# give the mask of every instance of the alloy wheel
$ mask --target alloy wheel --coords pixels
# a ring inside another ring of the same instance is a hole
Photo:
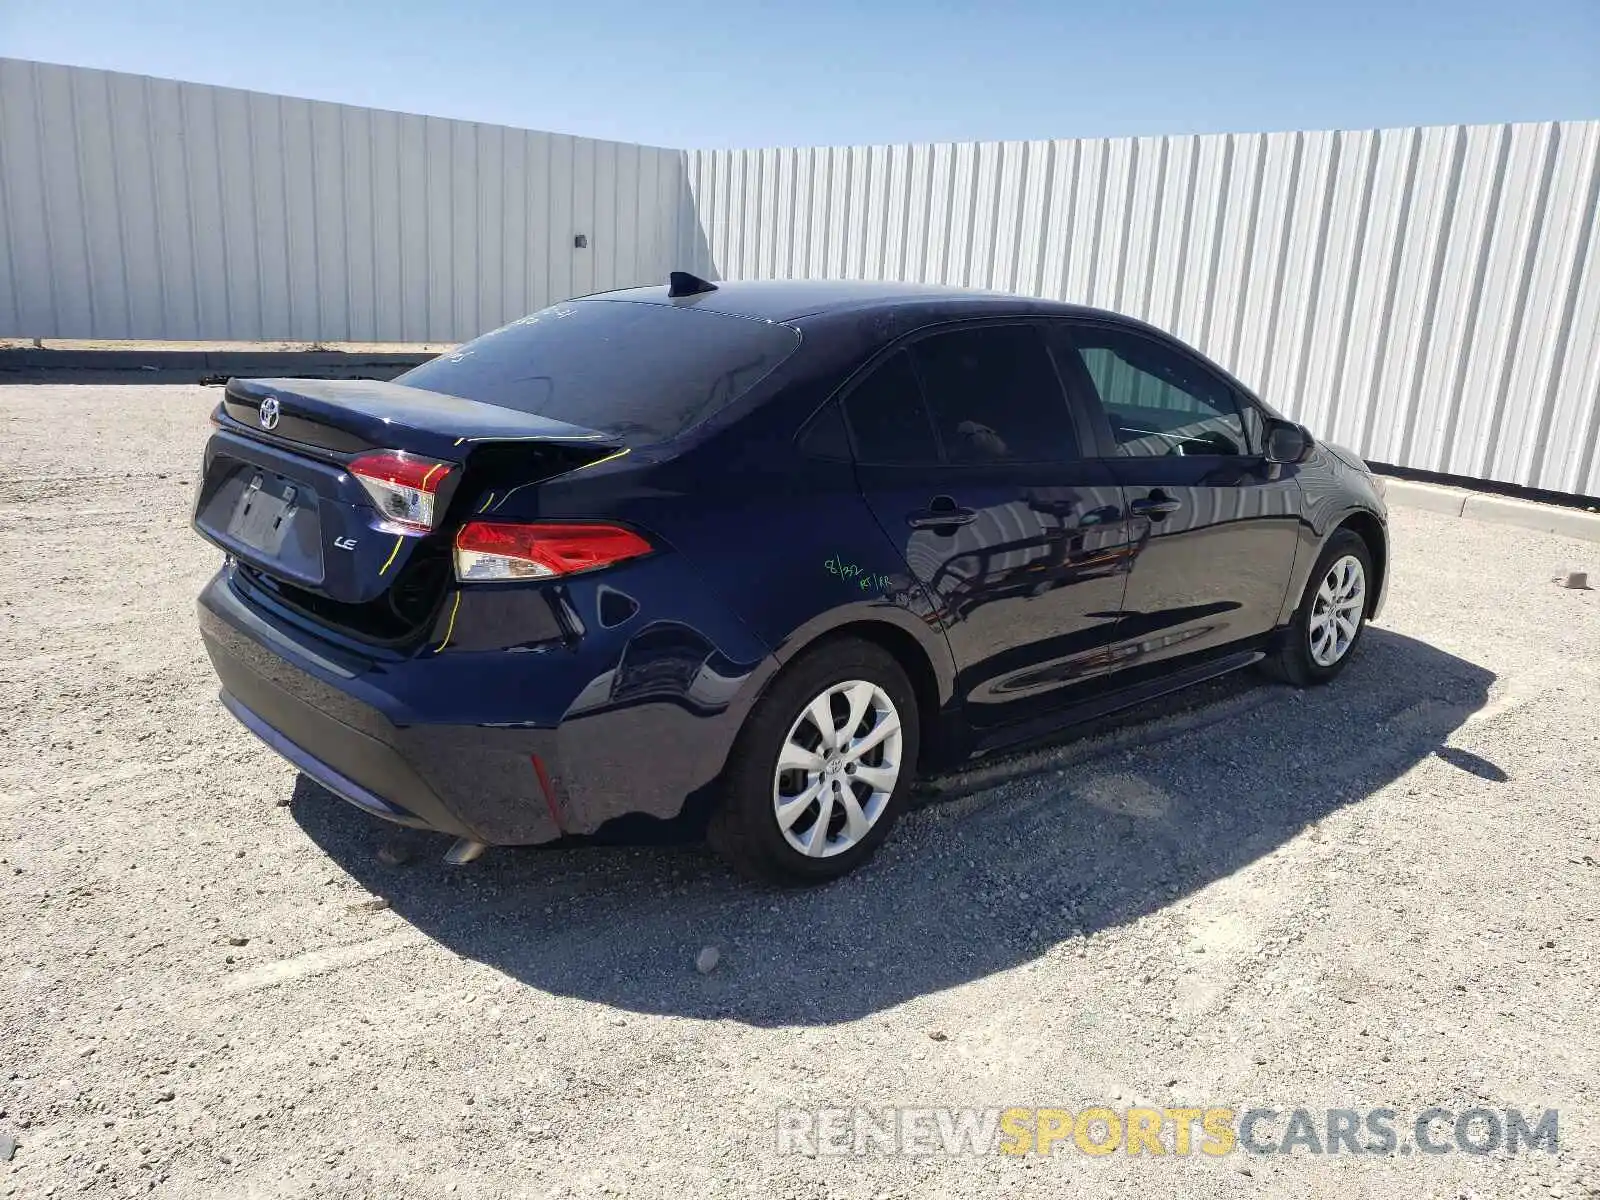
[[[1308,624],[1311,657],[1318,666],[1330,667],[1342,660],[1353,644],[1360,627],[1365,608],[1365,570],[1355,555],[1344,555],[1332,564],[1317,591]]]
[[[828,857],[844,852],[861,843],[885,811],[899,781],[904,738],[896,705],[884,689],[868,681],[851,680],[831,685],[806,706],[791,727],[779,753],[773,786],[773,811],[784,838],[795,851],[810,857]]]

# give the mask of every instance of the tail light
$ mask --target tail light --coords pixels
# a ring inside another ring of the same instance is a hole
[[[433,529],[437,516],[436,501],[438,491],[453,469],[450,464],[420,458],[396,451],[386,451],[361,456],[349,464],[348,470],[356,477],[379,511],[386,519],[397,524],[425,531]]]
[[[599,524],[540,524],[469,522],[457,535],[454,552],[456,577],[461,582],[513,581],[552,578],[595,570],[652,552],[653,546],[641,536],[623,527]]]

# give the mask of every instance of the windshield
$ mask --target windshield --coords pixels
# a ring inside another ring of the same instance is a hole
[[[674,438],[732,403],[793,353],[800,343],[799,332],[786,326],[695,309],[636,302],[577,301],[558,304],[522,318],[401,375],[395,382],[551,418],[606,433],[631,446]]]

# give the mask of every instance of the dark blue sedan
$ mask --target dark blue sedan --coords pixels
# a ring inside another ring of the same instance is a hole
[[[675,272],[670,285],[591,296],[533,313],[391,381],[232,380],[214,416],[194,525],[228,557],[199,600],[200,627],[232,714],[323,788],[386,820],[453,835],[457,862],[491,845],[544,843],[628,815],[709,811],[708,839],[741,872],[778,882],[822,881],[858,867],[892,830],[917,771],[993,751],[1224,672],[1256,664],[1298,686],[1328,681],[1345,666],[1382,599],[1390,564],[1384,504],[1364,463],[1285,420],[1217,365],[1158,330],[1112,313],[1033,299],[906,285],[826,282],[710,283]]]

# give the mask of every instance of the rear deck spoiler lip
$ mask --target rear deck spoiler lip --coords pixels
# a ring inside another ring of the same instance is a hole
[[[381,435],[386,428],[410,431],[434,441],[456,446],[483,441],[534,441],[618,445],[617,439],[600,431],[498,405],[389,382],[373,380],[278,378],[234,379],[228,382],[222,404],[228,415],[245,427],[256,427],[261,404],[269,396],[277,398],[284,414],[307,419],[366,436],[372,446],[385,444]]]

